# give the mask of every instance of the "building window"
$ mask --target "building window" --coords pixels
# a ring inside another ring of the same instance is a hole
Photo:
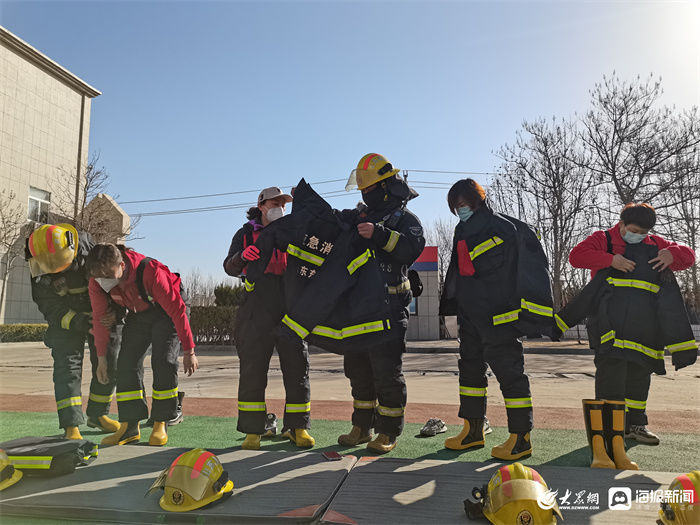
[[[409,314],[414,316],[417,315],[417,298],[414,297],[411,302],[408,306]]]
[[[51,194],[41,189],[30,187],[28,203],[28,220],[41,223],[47,223],[48,219],[50,200]]]

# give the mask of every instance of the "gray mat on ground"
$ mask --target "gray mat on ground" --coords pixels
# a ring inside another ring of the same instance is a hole
[[[144,446],[124,446],[101,449],[97,460],[71,474],[47,479],[26,476],[18,483],[0,493],[0,514],[75,519],[98,522],[110,521],[124,523],[217,523],[234,521],[278,521],[297,522],[310,521],[318,517],[327,505],[357,459],[352,456],[345,456],[339,461],[327,461],[319,452],[296,453],[232,450],[212,450],[219,458],[234,484],[233,495],[210,506],[185,513],[167,513],[161,509],[158,502],[162,492],[143,498],[146,492],[161,471],[187,449],[173,448],[156,449]]]
[[[473,487],[485,485],[502,462],[479,463],[383,458],[361,458],[353,468],[321,519],[321,523],[332,524],[438,523],[442,524],[461,523],[487,524],[487,520],[470,522],[465,515],[463,501],[471,494]],[[558,501],[569,492],[568,502],[570,507],[562,506],[564,525],[585,524],[655,523],[660,503],[643,504],[633,501],[629,510],[610,510],[608,500],[610,487],[628,487],[634,500],[638,490],[651,490],[666,489],[677,474],[657,472],[612,470],[538,465],[536,469],[542,476],[551,490],[557,490]],[[588,502],[589,494],[598,494],[598,505]],[[584,503],[574,504],[580,496]]]

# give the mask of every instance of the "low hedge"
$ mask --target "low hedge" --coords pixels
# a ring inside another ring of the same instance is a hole
[[[0,342],[39,342],[44,340],[44,336],[48,326],[47,324],[2,324],[0,327]]]
[[[196,345],[231,345],[235,344],[234,337],[234,329],[237,310],[236,306],[192,306],[190,314],[190,323],[194,339]]]

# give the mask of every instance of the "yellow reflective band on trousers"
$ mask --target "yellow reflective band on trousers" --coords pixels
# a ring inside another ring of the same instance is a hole
[[[353,407],[357,409],[373,409],[378,406],[377,400],[366,401],[354,399],[353,402]]]
[[[472,261],[477,257],[481,255],[487,251],[504,242],[500,237],[494,236],[486,241],[482,242],[469,252],[470,257]]]
[[[399,233],[393,230],[388,230],[390,233],[387,243],[381,248],[386,252],[390,253],[394,250],[397,243],[400,237]]]
[[[314,327],[311,333],[315,335],[332,338],[333,339],[340,340],[355,336],[384,330],[384,321],[375,321],[338,329],[318,325]],[[391,328],[387,319],[387,329]]]
[[[347,267],[349,274],[351,275],[359,268],[367,262],[373,255],[370,249],[368,249],[353,260]]]
[[[400,284],[396,286],[388,286],[387,289],[389,295],[397,294],[406,292],[411,290],[410,281],[406,280]]]
[[[82,400],[80,396],[75,396],[60,400],[56,402],[57,410],[61,410],[73,406],[82,406]]]
[[[289,327],[292,330],[302,339],[306,338],[309,334],[309,331],[304,328],[300,325],[294,321],[286,314],[282,320],[282,323]]]
[[[94,402],[101,403],[110,403],[113,399],[113,394],[107,395],[101,395],[95,394],[91,392],[89,395],[89,400]]]
[[[687,341],[670,345],[665,348],[668,349],[670,353],[674,353],[679,351],[692,350],[697,350],[697,345],[695,339]]]
[[[647,401],[627,399],[627,397],[625,400],[626,408],[629,409],[645,410],[646,409]]]
[[[629,279],[623,279],[608,277],[606,281],[616,287],[628,287],[635,288],[648,291],[654,293],[658,293],[660,289],[660,286],[650,282],[641,280]]]
[[[493,324],[498,325],[515,321],[519,320],[519,314],[522,309],[518,309],[506,313],[493,316]]]
[[[61,319],[61,328],[65,330],[69,330],[70,326],[70,323],[75,316],[77,312],[73,310],[69,310]]]
[[[523,298],[521,301],[521,309],[529,311],[529,312],[547,317],[553,317],[553,308],[531,302]]]
[[[321,266],[325,260],[321,257],[306,251],[294,245],[290,244],[287,247],[287,253],[300,259],[304,261],[317,266]]]
[[[475,387],[459,386],[459,392],[461,396],[480,397],[486,397],[487,393],[487,387],[481,388]]]
[[[663,359],[664,354],[664,350],[655,350],[651,348],[636,342],[627,340],[623,340],[615,338],[613,346],[624,349],[631,349],[639,352],[655,359]]]
[[[153,389],[152,395],[152,399],[157,400],[164,400],[173,398],[177,397],[178,391],[178,387],[174,387],[176,388],[161,391]]]
[[[309,403],[293,404],[285,404],[285,412],[290,413],[303,413],[310,412],[310,401]]]
[[[601,344],[609,341],[615,338],[615,332],[616,331],[612,330],[601,336]]]
[[[557,325],[562,332],[566,332],[569,328],[569,327],[561,318],[558,314],[554,314],[556,315],[554,317]]]
[[[507,408],[528,408],[533,406],[531,397],[526,397],[524,398],[504,398],[505,406]]]
[[[264,401],[260,402],[248,402],[238,401],[238,411],[257,411],[266,412],[266,404]]]
[[[244,282],[245,288],[247,292],[251,292],[253,291],[255,287],[255,283],[252,283],[247,280],[247,277]]]
[[[135,390],[137,391],[119,392],[116,393],[116,398],[117,402],[122,402],[134,400],[144,399],[144,394],[143,390]]]
[[[404,407],[393,408],[385,407],[380,405],[376,408],[379,415],[390,417],[403,417],[404,413]]]
[[[36,469],[42,469],[46,470],[50,468],[53,457],[51,456],[8,456],[10,463],[16,468],[21,470]]]

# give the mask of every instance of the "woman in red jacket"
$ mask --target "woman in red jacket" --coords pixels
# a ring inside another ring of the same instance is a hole
[[[657,235],[649,234],[656,222],[656,214],[654,208],[646,203],[629,203],[622,210],[618,224],[605,231],[597,231],[573,248],[569,256],[569,260],[573,267],[591,269],[591,279],[601,269],[611,267],[624,272],[629,272],[635,269],[635,263],[623,256],[628,244],[643,243],[657,246],[659,250],[657,256],[649,261],[655,270],[661,271],[667,268],[673,271],[685,270],[695,263],[695,252],[687,246],[669,241]],[[650,384],[650,372],[642,366],[630,364],[627,369],[625,402],[627,410],[627,431],[625,437],[642,443],[657,445],[660,438],[646,428],[648,421],[646,414],[646,407]],[[589,346],[596,352],[595,363],[597,368],[604,365],[597,351],[599,345],[596,341],[595,319],[589,319],[587,324],[589,335]],[[599,374],[596,374],[596,399],[601,389]]]
[[[194,351],[194,344],[185,303],[182,297],[180,277],[159,262],[127,248],[112,244],[96,244],[87,257],[88,270],[92,277],[89,283],[89,292],[93,313],[93,329],[98,358],[97,377],[102,382],[107,380],[107,362],[105,357],[109,332],[107,310],[111,302],[126,309],[127,313],[122,333],[121,347],[117,363],[117,398],[120,426],[119,430],[101,441],[103,445],[120,445],[140,439],[139,421],[148,417],[143,381],[143,361],[148,347],[152,346],[153,391],[152,414],[154,422],[149,445],[164,445],[167,441],[166,422],[175,417],[178,398],[178,357],[181,344],[184,354],[184,370],[189,376],[199,367]]]

